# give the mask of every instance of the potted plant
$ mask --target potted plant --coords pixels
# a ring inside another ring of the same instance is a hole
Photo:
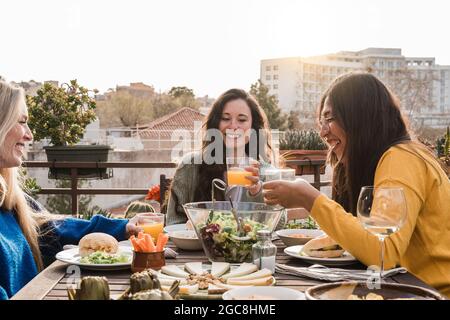
[[[450,127],[447,127],[447,130],[445,134],[441,137],[436,140],[436,149],[437,155],[442,162],[447,166],[447,170],[450,177]]]
[[[103,162],[107,161],[109,152],[112,149],[106,145],[74,145],[81,140],[85,132],[86,126],[96,119],[96,115],[94,111],[96,107],[96,103],[94,99],[89,96],[89,90],[79,85],[76,80],[71,80],[69,84],[64,84],[59,87],[47,82],[37,92],[36,96],[27,96],[27,102],[29,114],[29,125],[36,141],[46,138],[50,139],[50,146],[44,147],[49,162],[60,161],[83,162]],[[109,178],[105,168],[100,169],[96,168],[88,169],[78,169],[78,178]],[[54,179],[60,178],[65,179],[70,178],[70,169],[62,169],[50,168],[49,177]],[[94,93],[98,92],[94,89]]]
[[[286,131],[280,141],[280,155],[282,159],[287,160],[326,160],[328,149],[326,145],[318,133],[314,130],[301,130],[295,129]],[[296,175],[314,174],[314,166],[307,166],[287,165],[296,170]],[[321,175],[325,173],[325,165],[320,170]]]

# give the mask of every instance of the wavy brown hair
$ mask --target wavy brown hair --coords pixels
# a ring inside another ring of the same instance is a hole
[[[266,115],[262,108],[258,104],[255,98],[242,89],[231,89],[221,94],[214,103],[210,111],[206,117],[202,127],[204,132],[202,146],[202,162],[199,169],[199,183],[196,187],[194,201],[207,201],[211,200],[211,181],[216,178],[222,179],[226,170],[226,148],[222,137],[220,137],[223,150],[223,158],[221,163],[207,164],[204,159],[206,154],[210,154],[214,158],[216,150],[208,148],[216,141],[208,135],[208,129],[218,129],[222,116],[223,111],[225,106],[228,102],[240,99],[244,100],[250,109],[252,117],[252,124],[251,128],[256,132],[256,137],[251,135],[250,139],[256,139],[257,143],[256,156],[257,160],[263,160],[271,163],[273,151],[272,153],[270,132]],[[248,142],[245,146],[246,155],[250,155],[250,145]],[[216,200],[223,200],[223,194],[217,193]]]
[[[322,97],[319,108],[320,116],[326,99],[332,108],[332,115],[337,123],[342,127],[346,135],[345,164],[339,162],[334,154],[329,153],[329,160],[333,168],[332,197],[349,212],[356,216],[356,205],[361,187],[374,184],[375,171],[381,157],[386,150],[395,145],[411,141],[407,128],[407,123],[401,114],[399,101],[379,79],[369,73],[351,73],[336,78]]]

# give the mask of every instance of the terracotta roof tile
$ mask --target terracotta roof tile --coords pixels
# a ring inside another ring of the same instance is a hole
[[[194,122],[199,121],[199,122],[203,121],[205,115],[202,113],[194,109],[187,107],[183,107],[185,108],[180,109],[175,112],[162,117],[153,121],[147,125],[147,129],[139,132],[140,137],[143,139],[153,139],[158,137],[162,137],[169,138],[172,132],[177,129],[183,129],[191,131],[195,130],[194,129]]]

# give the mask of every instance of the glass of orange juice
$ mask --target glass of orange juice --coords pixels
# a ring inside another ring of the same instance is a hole
[[[164,224],[164,219],[165,215],[161,213],[145,213],[139,215],[138,225],[143,229],[143,232],[151,235],[154,241],[156,241],[159,235],[159,234],[163,232]]]
[[[250,166],[249,158],[241,157],[232,157],[226,158],[227,164],[227,180],[228,186],[251,186],[251,181],[245,178],[248,176],[250,176],[253,174],[250,172],[245,170],[245,166],[246,167]]]

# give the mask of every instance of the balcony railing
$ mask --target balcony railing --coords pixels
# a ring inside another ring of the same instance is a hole
[[[148,188],[78,188],[78,180],[83,179],[78,176],[78,169],[95,168],[93,169],[110,168],[138,168],[153,169],[176,168],[177,164],[168,162],[148,163],[150,162],[55,162],[27,161],[23,165],[28,168],[68,168],[71,172],[71,188],[42,188],[37,194],[56,195],[70,195],[72,208],[71,212],[74,216],[78,216],[78,195],[85,195],[147,195]],[[321,181],[320,168],[325,165],[325,161],[321,160],[288,160],[285,164],[293,164],[303,166],[314,166],[314,182],[311,184],[319,190],[321,187],[330,185],[330,181]],[[164,199],[166,184],[162,183],[165,187],[161,189],[161,202]],[[161,181],[166,179],[165,175],[160,175]]]

